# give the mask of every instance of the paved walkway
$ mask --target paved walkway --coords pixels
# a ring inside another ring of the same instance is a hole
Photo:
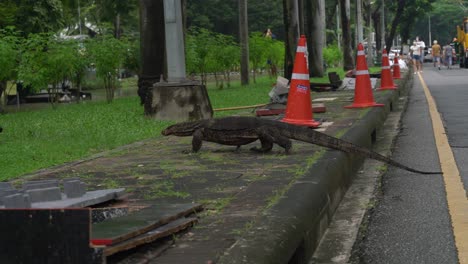
[[[293,259],[309,259],[328,223],[363,159],[358,157],[300,142],[294,142],[292,154],[286,156],[283,150],[277,146],[269,154],[260,154],[249,151],[250,146],[244,146],[236,153],[234,147],[205,143],[198,154],[185,154],[191,147],[191,138],[158,137],[84,160],[39,172],[27,179],[42,179],[78,177],[88,184],[88,189],[97,189],[125,187],[129,195],[128,206],[138,206],[145,204],[197,202],[205,205],[205,210],[199,214],[199,223],[189,231],[177,237],[173,245],[153,243],[125,256],[117,256],[108,263],[136,263],[140,261],[152,263],[236,263],[246,261],[252,263],[285,263]],[[351,104],[354,90],[314,93],[312,99],[325,102],[327,113],[314,114],[314,118],[328,123],[323,132],[365,146],[370,146],[376,132],[394,104],[398,103],[399,92],[387,91],[374,93],[376,101],[386,103],[384,108],[344,109],[343,106]],[[161,246],[167,248],[162,254],[158,253]],[[253,113],[246,111],[247,116]]]

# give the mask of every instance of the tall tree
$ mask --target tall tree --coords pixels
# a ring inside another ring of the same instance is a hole
[[[140,98],[140,102],[145,105],[145,112],[149,111],[150,104],[145,103],[152,101],[150,90],[154,83],[159,82],[161,77],[165,72],[165,36],[164,9],[163,0],[139,0],[140,8],[140,32],[141,68],[138,81],[138,94]]]
[[[239,8],[239,32],[241,52],[241,59],[240,63],[241,73],[240,71],[241,77],[241,85],[249,85],[249,45],[248,26],[247,5],[247,0],[238,0]]]
[[[315,1],[308,1],[305,3],[306,19],[306,32],[309,55],[309,72],[311,77],[321,77],[324,75],[323,58],[324,38],[324,33],[326,28],[325,23],[325,0],[319,0]]]
[[[358,43],[362,43],[364,38],[363,29],[363,22],[362,5],[362,1],[360,0],[356,0],[356,41],[354,42]]]
[[[107,22],[113,25],[113,32],[115,38],[120,38],[123,32],[122,23],[132,21],[130,20],[135,20],[132,11],[136,10],[137,6],[137,1],[125,1],[103,0],[95,0],[96,10],[100,22]]]
[[[406,0],[397,0],[397,5],[396,12],[394,12],[394,17],[391,26],[390,31],[386,39],[385,44],[387,53],[389,53],[392,46],[393,40],[401,17],[406,3]]]
[[[352,45],[352,41],[350,25],[350,0],[340,0],[340,11],[341,15],[342,33],[343,58],[344,62],[343,64],[343,68],[345,71],[354,69],[354,62]]]
[[[284,72],[284,78],[291,79],[294,62],[294,58],[296,50],[297,43],[299,36],[299,19],[298,4],[297,0],[283,0],[283,15],[285,31],[285,49]]]
[[[367,44],[368,42],[367,49],[367,63],[370,67],[374,65],[374,38],[373,33],[374,31],[372,25],[372,0],[367,0],[364,3],[366,30],[367,28]]]
[[[26,0],[2,0],[0,3],[0,28],[4,28],[8,26],[13,26],[25,36],[26,36],[30,33],[39,33],[59,30],[63,25],[62,3],[61,0],[36,1]]]

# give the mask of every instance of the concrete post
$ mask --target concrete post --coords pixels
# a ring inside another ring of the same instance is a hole
[[[186,78],[185,56],[184,47],[184,40],[182,20],[181,1],[179,0],[164,0],[165,31],[167,61],[167,63],[168,82],[183,82]]]
[[[186,75],[185,58],[181,0],[164,0],[164,18],[165,28],[167,71],[167,82],[162,81],[154,84],[151,90],[150,99],[145,104],[145,113],[159,120],[173,120],[182,121],[212,118],[213,114],[212,107],[205,86],[196,81],[187,80]]]

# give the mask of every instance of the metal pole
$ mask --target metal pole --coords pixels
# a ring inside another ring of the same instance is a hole
[[[429,46],[433,44],[430,43],[432,43],[431,28],[431,17],[429,14],[428,19],[429,17],[428,21],[429,35],[429,44],[428,44]]]
[[[338,1],[338,4],[336,6],[336,22],[337,40],[337,45],[339,50],[341,50],[341,41],[340,24],[340,6],[339,8],[340,3]]]

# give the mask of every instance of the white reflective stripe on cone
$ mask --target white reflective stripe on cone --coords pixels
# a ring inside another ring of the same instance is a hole
[[[310,80],[309,74],[300,74],[294,73],[293,72],[292,77],[291,79],[300,80]]]
[[[302,53],[307,52],[307,47],[303,46],[298,46],[297,48],[297,52],[304,52]]]
[[[389,69],[392,67],[388,66],[382,66],[382,69],[386,69],[384,70]]]
[[[368,76],[369,72],[368,70],[358,70],[360,71],[356,71],[355,75],[366,75],[367,74]]]
[[[363,55],[365,55],[365,52],[362,50],[358,50],[357,54],[358,56]]]

